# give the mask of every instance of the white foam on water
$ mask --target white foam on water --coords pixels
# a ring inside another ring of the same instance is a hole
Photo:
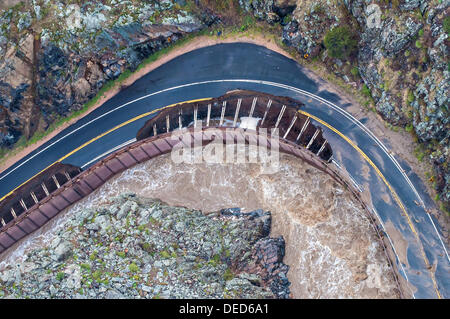
[[[50,243],[69,217],[86,209],[96,208],[109,202],[112,197],[131,192],[141,196],[161,199],[171,205],[178,205],[209,212],[232,207],[240,207],[247,211],[260,208],[271,211],[273,216],[271,237],[282,235],[286,242],[286,254],[284,262],[290,266],[288,276],[291,282],[291,290],[295,298],[396,298],[395,283],[382,248],[364,211],[351,194],[327,175],[292,156],[281,155],[279,172],[275,174],[265,174],[261,164],[174,164],[169,153],[138,165],[119,174],[87,197],[60,214],[48,224],[24,240],[2,257],[1,265],[20,263],[27,250]]]

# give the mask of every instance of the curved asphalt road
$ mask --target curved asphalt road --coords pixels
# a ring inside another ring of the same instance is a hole
[[[436,220],[425,212],[424,207],[414,202],[423,203],[428,207],[434,204],[417,177],[405,163],[398,164],[385,147],[363,125],[366,120],[356,121],[345,110],[349,105],[341,101],[339,96],[320,87],[326,82],[313,80],[304,72],[304,68],[294,61],[263,47],[250,44],[235,43],[217,45],[196,50],[180,56],[144,76],[130,87],[123,90],[107,102],[5,171],[0,174],[0,198],[43,169],[97,136],[126,121],[144,113],[173,103],[200,98],[219,96],[232,89],[247,89],[292,97],[305,103],[304,111],[316,117],[315,124],[323,127],[325,136],[332,146],[336,165],[347,171],[371,202],[385,233],[393,245],[397,258],[396,262],[404,279],[410,283],[410,292],[416,298],[450,298],[450,267],[448,251]],[[137,131],[153,114],[132,122],[104,136],[66,157],[63,162],[87,168],[93,161],[134,138]]]

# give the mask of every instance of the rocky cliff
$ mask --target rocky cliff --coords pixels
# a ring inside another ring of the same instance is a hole
[[[391,125],[403,127],[413,133],[423,147],[417,149],[417,157],[421,160],[425,156],[432,162],[435,172],[430,179],[444,202],[450,203],[450,116],[449,111],[450,67],[448,56],[450,25],[450,1],[446,0],[433,1],[417,0],[373,1],[352,0],[336,1],[322,0],[318,1],[300,0],[239,0],[241,7],[258,18],[263,19],[270,23],[280,23],[283,27],[282,38],[285,43],[293,47],[303,56],[321,61],[326,64],[329,70],[366,94],[378,113]],[[343,46],[341,52],[332,53],[326,43]]]
[[[186,34],[200,29],[213,22],[213,17],[205,15],[195,16],[190,14],[180,1],[127,1],[119,0],[97,1],[62,1],[35,0],[31,1],[9,1],[0,8],[0,148],[9,147],[16,143],[21,136],[28,138],[38,130],[43,131],[57,119],[81,108],[85,102],[92,98],[107,81],[116,78],[127,69],[133,70],[148,56],[175,41]]]
[[[247,13],[271,24],[281,24],[283,41],[294,48],[305,57],[322,63],[332,72],[367,96],[367,103],[391,125],[409,130],[421,145],[416,151],[419,160],[428,159],[435,168],[430,180],[450,210],[449,103],[449,69],[448,52],[450,25],[450,0],[410,0],[380,1],[344,0],[340,1],[322,0],[150,0],[146,1],[108,0],[104,1],[52,0],[9,0],[0,4],[0,149],[6,150],[16,144],[19,139],[27,139],[37,131],[45,131],[55,120],[81,108],[108,80],[116,78],[128,69],[134,70],[145,57],[175,41],[186,34],[208,26],[219,20],[224,24],[237,23],[238,19],[228,19],[228,15]]]
[[[4,265],[0,272],[0,297],[9,298],[244,298],[289,298],[288,266],[283,263],[285,244],[282,237],[274,238],[268,237],[271,227],[271,213],[259,210],[244,214],[237,208],[224,210],[204,216],[201,212],[180,207],[172,207],[156,200],[140,198],[132,194],[125,194],[112,199],[109,205],[86,210],[72,216],[63,225],[55,238],[48,246],[29,250],[22,263]]]

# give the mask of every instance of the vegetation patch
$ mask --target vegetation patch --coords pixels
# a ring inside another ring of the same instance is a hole
[[[449,37],[450,35],[450,16],[446,16],[443,20],[442,24],[443,26],[444,31],[446,32]]]
[[[345,26],[339,26],[330,30],[325,36],[324,40],[324,44],[331,57],[347,59],[356,51],[357,47],[357,41],[356,37],[352,32],[348,26],[344,25]]]

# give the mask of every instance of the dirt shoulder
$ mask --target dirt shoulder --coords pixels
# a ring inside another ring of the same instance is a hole
[[[119,92],[122,86],[130,86],[137,80],[146,74],[175,58],[186,53],[197,49],[222,43],[244,42],[256,44],[264,46],[287,57],[292,58],[287,52],[278,47],[274,41],[260,36],[251,37],[247,36],[230,36],[226,38],[203,36],[198,36],[183,46],[171,51],[159,59],[145,66],[131,75],[119,85],[117,85],[105,94],[92,106],[84,113],[59,126],[39,141],[26,147],[14,155],[5,159],[0,165],[0,172],[3,172],[15,163],[35,150],[56,136],[62,131],[90,113],[95,110]]]
[[[30,153],[54,137],[63,130],[96,109],[120,91],[120,86],[130,86],[137,80],[151,71],[179,56],[188,52],[201,48],[218,44],[241,42],[250,43],[263,46],[287,57],[296,60],[290,53],[280,47],[273,38],[266,37],[263,35],[249,35],[237,34],[224,37],[210,36],[203,35],[196,37],[181,47],[175,48],[159,59],[146,65],[142,68],[131,75],[121,83],[113,88],[102,96],[95,105],[91,107],[83,114],[70,120],[57,128],[40,141],[29,146],[4,161],[0,166],[0,172],[4,171],[16,162]],[[364,107],[353,97],[339,86],[323,80],[327,75],[325,71],[317,68],[313,71],[309,70],[307,63],[301,62],[307,69],[304,71],[313,79],[321,82],[321,88],[337,94],[342,97],[342,103],[349,103],[348,111],[358,119],[367,118],[368,120],[365,125],[380,139],[387,142],[391,149],[393,155],[406,161],[408,164],[422,180],[426,186],[429,194],[435,193],[426,182],[426,172],[430,170],[425,163],[420,163],[414,155],[414,150],[416,146],[411,135],[403,131],[395,132],[387,128],[384,121],[380,116]],[[433,210],[437,213],[438,209],[434,206]],[[446,222],[440,218],[443,226]]]

